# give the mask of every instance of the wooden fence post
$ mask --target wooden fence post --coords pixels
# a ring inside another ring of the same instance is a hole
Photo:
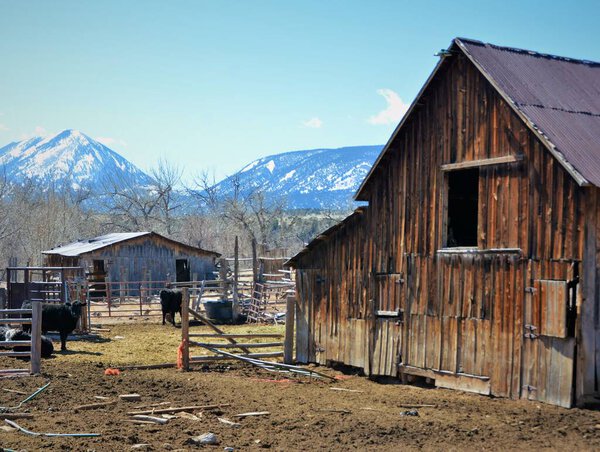
[[[119,293],[119,300],[120,304],[124,304],[125,290],[126,290],[125,285],[125,267],[121,265],[120,270]]]
[[[187,287],[182,288],[181,325],[183,350],[182,357],[183,370],[188,372],[189,368],[190,359],[189,354],[189,291]]]
[[[31,331],[31,349],[30,372],[33,374],[39,374],[41,370],[41,343],[42,321],[42,303],[39,301],[32,301],[31,304],[32,308],[32,312],[31,316],[32,320]]]
[[[252,239],[252,260],[253,278],[253,282],[258,282],[259,274],[258,264],[257,251],[257,244],[255,239]]]
[[[232,306],[232,322],[237,323],[241,314],[241,310],[239,304],[238,294],[239,274],[239,249],[238,236],[235,236],[234,255],[234,264],[233,283]]]
[[[288,296],[286,306],[285,340],[284,345],[284,363],[289,364],[293,364],[294,361],[293,356],[294,334],[295,312],[296,300],[295,296]]]

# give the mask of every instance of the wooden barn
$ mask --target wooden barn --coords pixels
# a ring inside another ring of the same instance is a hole
[[[132,232],[130,233],[113,233],[87,240],[83,240],[44,251],[45,265],[56,267],[83,267],[90,281],[100,283],[107,281],[162,281],[169,280],[175,282],[191,281],[194,276],[199,280],[214,279],[215,261],[220,254],[184,244],[170,239],[153,232]]]
[[[600,272],[600,64],[455,38],[441,58],[354,197],[369,204],[321,235],[288,262],[297,272],[297,356],[298,362],[341,363],[362,368],[367,375],[409,378],[416,376],[430,378],[438,386],[514,398],[531,399],[567,407],[597,402],[600,385]]]

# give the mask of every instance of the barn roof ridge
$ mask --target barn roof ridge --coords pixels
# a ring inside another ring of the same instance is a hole
[[[600,62],[586,59],[581,59],[563,56],[535,51],[526,49],[508,46],[504,46],[492,43],[489,43],[469,38],[458,37],[453,40],[495,49],[496,50],[506,51],[515,53],[524,54],[535,57],[577,64],[582,64],[590,66],[600,66]]]
[[[106,234],[88,239],[80,239],[70,243],[58,246],[49,250],[42,251],[42,254],[51,255],[59,255],[72,257],[94,251],[130,240],[146,236],[156,236],[173,243],[184,246],[188,248],[203,252],[220,256],[221,254],[214,251],[207,250],[189,245],[169,238],[152,231],[141,231],[137,232],[118,232]]]
[[[354,195],[354,200],[365,200],[363,192],[403,126],[418,104],[425,91],[450,54],[463,53],[550,152],[562,165],[580,186],[594,185],[600,187],[600,112],[600,62],[564,57],[527,50],[501,46],[467,38],[455,38],[440,59]]]

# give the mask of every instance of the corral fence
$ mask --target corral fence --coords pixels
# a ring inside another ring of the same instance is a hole
[[[0,356],[25,358],[29,358],[29,369],[0,369],[0,378],[12,377],[33,374],[39,374],[41,371],[41,355],[42,305],[40,301],[33,301],[31,309],[0,309],[0,323],[12,325],[22,325],[27,324],[31,325],[31,340],[0,341],[0,349],[18,347],[28,347],[29,351],[0,351]],[[29,317],[22,317],[25,315]]]
[[[119,281],[95,282],[81,288],[73,287],[69,291],[76,292],[84,292],[89,305],[87,322],[90,326],[94,320],[99,320],[108,318],[125,319],[136,317],[160,317],[162,313],[160,301],[160,291],[167,288],[172,289],[178,289],[187,288],[191,306],[196,311],[204,311],[204,302],[221,299],[227,289],[226,283],[219,280],[208,280],[181,282],[172,282],[168,280],[158,280],[156,281]],[[73,282],[75,287],[80,283]]]
[[[286,335],[275,333],[246,333],[232,334],[226,333],[201,314],[190,307],[190,294],[187,288],[183,288],[182,317],[182,341],[180,349],[180,367],[188,371],[191,365],[217,361],[230,360],[232,355],[245,359],[257,360],[265,358],[269,359],[285,357],[286,362],[291,362],[293,346],[293,314],[291,315],[290,328],[286,327]],[[213,332],[195,332],[190,330],[190,316],[210,328]],[[193,355],[191,350],[194,346],[196,351],[199,347],[211,354]],[[294,310],[295,297],[288,297],[286,303]]]

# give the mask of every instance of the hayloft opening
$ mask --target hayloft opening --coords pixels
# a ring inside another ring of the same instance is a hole
[[[478,205],[479,169],[467,169],[463,170],[452,171],[448,173],[448,190],[447,247],[477,247],[478,212]]]

